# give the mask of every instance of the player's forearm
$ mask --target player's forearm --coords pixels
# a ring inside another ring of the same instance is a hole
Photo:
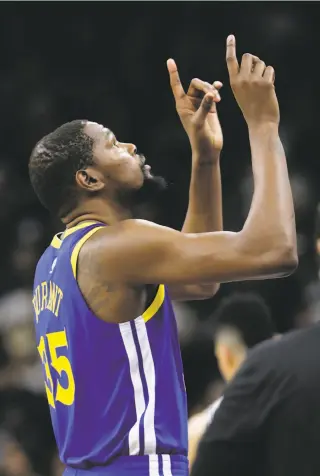
[[[222,231],[223,227],[222,208],[222,191],[219,158],[216,158],[206,161],[202,158],[200,159],[194,153],[192,164],[192,171],[189,192],[189,201],[188,208],[184,224],[182,230],[185,233],[198,233],[214,231]]]
[[[223,227],[221,178],[219,157],[198,157],[197,154],[193,154],[191,178],[189,192],[189,200],[187,212],[184,224],[182,230],[185,233],[200,233],[216,231],[222,231]],[[216,294],[219,288],[219,284],[215,283],[205,284],[198,284],[191,287],[187,286],[171,288],[172,297],[177,300],[200,299],[210,297]]]
[[[288,265],[297,261],[297,252],[294,207],[285,154],[278,132],[278,128],[274,123],[256,126],[249,126],[249,135],[251,148],[254,183],[254,195],[249,215],[243,229],[243,234],[247,236],[250,244],[256,247],[257,252],[261,249],[269,249],[273,256],[288,260]]]

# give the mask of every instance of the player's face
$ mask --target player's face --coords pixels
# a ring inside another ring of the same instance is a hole
[[[105,184],[108,188],[123,193],[128,192],[134,196],[137,191],[139,196],[141,191],[145,188],[151,192],[154,189],[164,188],[164,179],[152,175],[151,169],[143,155],[137,153],[137,149],[134,144],[121,142],[117,140],[113,132],[101,125],[92,122],[88,122],[85,127],[85,132],[94,139],[94,158],[95,166],[100,173]],[[146,200],[153,197],[145,196]]]

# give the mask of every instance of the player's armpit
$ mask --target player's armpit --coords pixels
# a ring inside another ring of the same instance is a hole
[[[169,285],[174,284],[185,284],[223,282],[289,274],[294,269],[295,265],[291,251],[281,246],[281,242],[272,236],[272,230],[263,236],[256,235],[251,239],[248,233],[242,232],[237,233],[225,232],[194,234],[184,234],[175,230],[142,220],[127,220],[111,227],[106,227],[91,238],[85,246],[90,254],[90,258],[102,269],[107,280],[136,284],[161,283]]]

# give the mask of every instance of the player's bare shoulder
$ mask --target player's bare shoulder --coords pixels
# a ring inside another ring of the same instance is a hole
[[[169,252],[174,246],[175,238],[183,235],[180,232],[145,220],[133,219],[128,219],[111,226],[105,226],[102,230],[98,232],[85,244],[81,252],[79,268],[84,261],[90,268],[94,272],[98,273],[100,277],[110,282],[119,283],[127,283],[135,285],[152,284],[157,284],[164,281],[161,273],[151,273],[161,259],[167,257]]]
[[[122,264],[130,265],[130,255],[135,253],[143,246],[144,254],[148,254],[148,248],[152,253],[152,245],[156,243],[157,235],[159,238],[159,229],[166,228],[145,220],[129,219],[117,223],[111,226],[104,226],[88,240],[86,242],[81,249],[79,256],[80,267],[83,263],[104,276],[110,276],[111,280],[117,280],[118,271]],[[160,240],[164,240],[163,234]]]

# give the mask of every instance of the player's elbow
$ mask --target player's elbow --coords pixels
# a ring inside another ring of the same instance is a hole
[[[283,277],[291,275],[296,269],[299,261],[297,251],[295,246],[287,245],[277,250],[275,258],[274,265],[276,269],[280,276],[284,276]]]
[[[193,301],[204,300],[212,298],[218,291],[221,285],[217,283],[210,283],[208,284],[200,284],[178,285],[172,285],[169,287],[170,293],[171,298],[175,301]]]
[[[285,277],[291,275],[296,269],[298,265],[298,256],[295,242],[284,237],[274,236],[269,235],[262,238],[257,236],[253,240],[251,236],[248,240],[242,241],[242,245],[241,250],[244,256],[250,257],[251,262],[254,263],[253,266],[256,270],[256,277],[270,278],[277,277]],[[247,238],[244,234],[240,238]]]
[[[295,248],[291,246],[287,245],[283,246],[279,246],[269,247],[261,255],[261,265],[263,269],[264,276],[269,277],[286,277],[292,274],[296,269],[298,265],[298,256]]]
[[[207,284],[199,285],[198,287],[198,291],[196,297],[193,299],[198,300],[204,300],[209,299],[215,296],[219,290],[220,288],[220,284],[218,283],[213,283],[211,284]]]
[[[209,297],[214,297],[218,292],[220,288],[220,283],[214,283],[213,285],[212,283],[211,293]]]

